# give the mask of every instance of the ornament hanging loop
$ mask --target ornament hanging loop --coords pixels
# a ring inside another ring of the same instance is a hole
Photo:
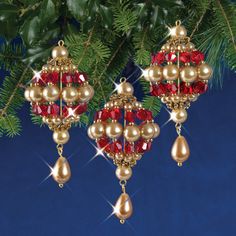
[[[63,40],[59,40],[58,43],[59,46],[64,46],[64,41]]]
[[[181,20],[178,20],[175,22],[176,26],[182,25],[181,24]]]
[[[127,79],[125,77],[121,77],[120,79],[120,83],[122,83],[126,82]]]

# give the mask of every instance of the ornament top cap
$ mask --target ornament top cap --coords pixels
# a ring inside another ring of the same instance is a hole
[[[64,46],[64,42],[63,40],[59,40],[58,42],[58,46],[54,47],[52,51],[52,57],[53,59],[60,58],[67,58],[68,56],[68,51]]]
[[[120,84],[118,86],[117,90],[118,94],[129,95],[133,95],[134,89],[132,85],[130,83],[126,82],[126,78],[124,77],[123,76],[120,80]]]
[[[181,21],[179,20],[178,20],[175,22],[176,26],[171,28],[170,30],[170,34],[172,38],[183,38],[187,36],[187,31],[185,27],[181,25]]]

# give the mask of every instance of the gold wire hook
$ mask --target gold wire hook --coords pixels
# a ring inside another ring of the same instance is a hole
[[[182,127],[181,123],[176,123],[175,125],[177,134],[180,136],[181,134],[181,129]]]
[[[57,147],[58,153],[60,157],[62,157],[63,149],[63,145],[62,144],[58,144]]]
[[[122,192],[125,193],[126,191],[125,187],[127,183],[127,181],[125,180],[120,180],[119,183],[122,188]]]

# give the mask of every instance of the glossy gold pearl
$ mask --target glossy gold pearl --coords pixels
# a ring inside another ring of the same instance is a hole
[[[91,136],[97,139],[98,138],[100,138],[104,135],[105,131],[104,125],[100,122],[96,122],[98,123],[95,123],[90,126],[90,130]]]
[[[162,67],[161,67],[157,65],[150,67],[148,73],[148,77],[150,82],[160,82],[162,79]]]
[[[94,95],[94,91],[93,87],[89,85],[87,85],[80,87],[78,90],[78,100],[81,102],[87,102],[92,99],[93,95]]]
[[[209,80],[212,74],[212,69],[208,64],[204,63],[199,66],[198,67],[198,77],[203,80]]]
[[[43,89],[43,98],[47,101],[52,102],[56,101],[59,97],[60,93],[60,91],[58,87],[58,86],[51,84],[47,86]]]
[[[189,42],[188,44],[187,42],[186,48],[190,51],[192,51],[195,47],[195,45],[193,43]]]
[[[172,147],[171,154],[173,159],[178,163],[180,163],[179,166],[181,166],[183,162],[187,160],[189,158],[190,152],[188,144],[186,140],[183,136],[178,136],[175,141]]]
[[[76,101],[79,95],[79,94],[76,88],[74,87],[68,86],[70,87],[64,87],[62,93],[62,97],[65,102],[70,103]]]
[[[125,127],[124,132],[124,136],[126,140],[130,142],[134,142],[138,140],[140,137],[140,131],[138,126],[136,125],[129,125]]]
[[[158,124],[154,123],[152,123],[152,124],[154,128],[154,134],[153,138],[155,138],[159,136],[160,134],[160,128]]]
[[[118,89],[117,90],[118,94],[131,95],[132,95],[134,90],[132,85],[130,83],[126,82],[122,82],[122,83],[118,85]]]
[[[31,87],[27,87],[24,92],[24,96],[27,101],[31,102],[31,101],[30,95]]]
[[[30,87],[29,92],[29,97],[31,101],[36,102],[40,102],[42,99],[42,88],[39,86],[32,86],[34,87]]]
[[[52,123],[56,125],[58,125],[62,123],[62,121],[60,117],[53,117],[52,119]]]
[[[56,130],[58,131],[54,131],[53,135],[53,139],[55,143],[60,144],[64,144],[68,142],[70,137],[69,132],[66,130]]]
[[[71,172],[69,164],[66,158],[62,157],[59,157],[53,168],[52,173],[53,179],[60,185],[66,184],[65,183],[69,180],[71,176]]]
[[[142,138],[146,139],[150,139],[153,138],[153,137],[155,133],[155,129],[152,123],[148,123],[144,125],[143,125],[141,129],[141,134]]]
[[[123,222],[130,217],[132,217],[131,216],[133,212],[133,208],[131,200],[128,194],[126,193],[122,193],[118,199],[115,205],[114,210],[115,215],[121,220],[121,223],[125,223]]]
[[[194,67],[190,66],[186,66],[182,68],[180,72],[180,78],[185,82],[189,83],[194,82],[197,78],[197,71]]]
[[[171,113],[171,119],[176,123],[184,123],[186,121],[187,117],[187,111],[184,109],[176,109],[178,110],[173,110]]]
[[[54,58],[54,59],[58,57],[63,57],[67,58],[68,56],[68,50],[63,46],[55,46],[57,47],[53,48],[52,53],[52,58]]]
[[[126,180],[130,179],[130,178],[132,175],[132,171],[131,167],[127,166],[118,166],[116,170],[116,175],[119,180]]]
[[[112,122],[106,125],[106,135],[111,138],[118,138],[122,135],[123,129],[122,125],[120,123]]]
[[[97,139],[92,135],[91,130],[91,126],[89,126],[87,130],[87,135],[88,133],[89,138],[93,139]]]
[[[186,37],[187,33],[187,32],[184,26],[178,25],[174,27],[170,30],[170,32],[172,37]]]
[[[163,75],[164,79],[169,80],[167,81],[172,81],[177,79],[179,74],[179,71],[177,66],[172,64],[170,64],[165,66],[164,65],[163,71]]]

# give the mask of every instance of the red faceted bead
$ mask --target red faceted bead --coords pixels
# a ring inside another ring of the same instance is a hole
[[[34,104],[32,107],[32,112],[37,115],[46,116],[47,116],[47,106],[45,105],[40,105]]]
[[[125,118],[126,121],[130,123],[133,123],[135,120],[135,116],[133,112],[131,111],[126,111]]]
[[[202,61],[204,61],[204,54],[202,52],[198,51],[193,51],[191,55],[191,60],[193,63],[198,64]]]
[[[111,118],[115,120],[119,120],[121,118],[122,114],[120,109],[118,108],[113,108],[110,112],[110,114]]]
[[[174,83],[169,84],[171,83],[167,83],[166,85],[165,83],[166,92],[170,93],[171,94],[176,94],[177,90],[177,85]]]
[[[67,84],[68,83],[72,83],[73,82],[73,78],[71,74],[69,73],[64,73],[62,77],[62,83]]]
[[[155,84],[150,87],[150,92],[152,96],[160,96],[166,93],[166,89],[165,84],[159,84],[157,85]]]
[[[95,116],[95,120],[101,119],[99,120],[105,121],[110,118],[110,113],[108,109],[103,109],[103,110],[96,112]]]
[[[193,89],[193,93],[200,94],[202,94],[206,92],[208,88],[208,85],[205,83],[201,81],[196,81],[198,82],[193,83],[192,87]]]
[[[146,119],[144,120],[152,120],[153,118],[152,112],[150,110],[146,110]]]
[[[145,151],[149,151],[151,148],[151,142],[148,142],[142,139],[140,140],[136,143],[135,148],[138,153],[144,153]]]
[[[189,52],[182,52],[181,51],[180,56],[179,58],[182,63],[190,63],[191,59],[190,54]]]
[[[141,109],[137,111],[136,116],[139,120],[143,120],[143,121],[147,120],[151,120],[153,119],[152,114],[152,112],[148,110],[142,109]]]
[[[112,143],[111,144],[111,151],[115,153],[118,153],[122,151],[122,145],[121,141],[117,140],[119,141],[116,141]]]
[[[175,53],[171,52],[166,55],[166,60],[169,62],[176,62],[177,58],[177,55]]]
[[[62,112],[63,117],[69,117],[67,116],[71,115],[73,109],[71,108],[73,107],[64,106]]]
[[[59,79],[59,73],[57,72],[51,72],[50,74],[49,72],[46,78],[46,81],[45,82],[49,83],[53,83],[54,84],[58,83]]]
[[[125,145],[125,153],[128,154],[134,153],[135,149],[134,148],[134,144],[132,143],[126,142]]]
[[[152,54],[151,57],[151,64],[154,64],[156,62],[155,59],[156,58],[155,54]]]
[[[186,83],[185,82],[181,82],[180,87],[180,92],[184,94],[192,94],[193,92],[192,86],[190,85],[186,85]]]
[[[165,53],[163,52],[158,52],[155,57],[155,63],[159,64],[159,65],[163,63],[164,63],[165,59]]]
[[[47,74],[45,73],[40,73],[42,74],[36,73],[35,74],[33,77],[31,82],[33,83],[37,83],[42,86],[45,85],[45,79],[47,76]]]
[[[104,138],[100,138],[97,142],[97,145],[99,149],[103,149],[108,152],[110,152],[110,148],[109,139],[105,137],[102,137]]]
[[[82,103],[76,106],[73,106],[73,110],[75,115],[79,115],[87,111],[87,103]]]
[[[47,108],[47,111],[48,115],[55,116],[57,116],[59,113],[59,106],[56,104],[51,104],[53,105],[49,105]]]
[[[77,83],[81,84],[88,80],[88,77],[86,73],[82,72],[75,72],[73,78],[74,78],[74,82]]]

